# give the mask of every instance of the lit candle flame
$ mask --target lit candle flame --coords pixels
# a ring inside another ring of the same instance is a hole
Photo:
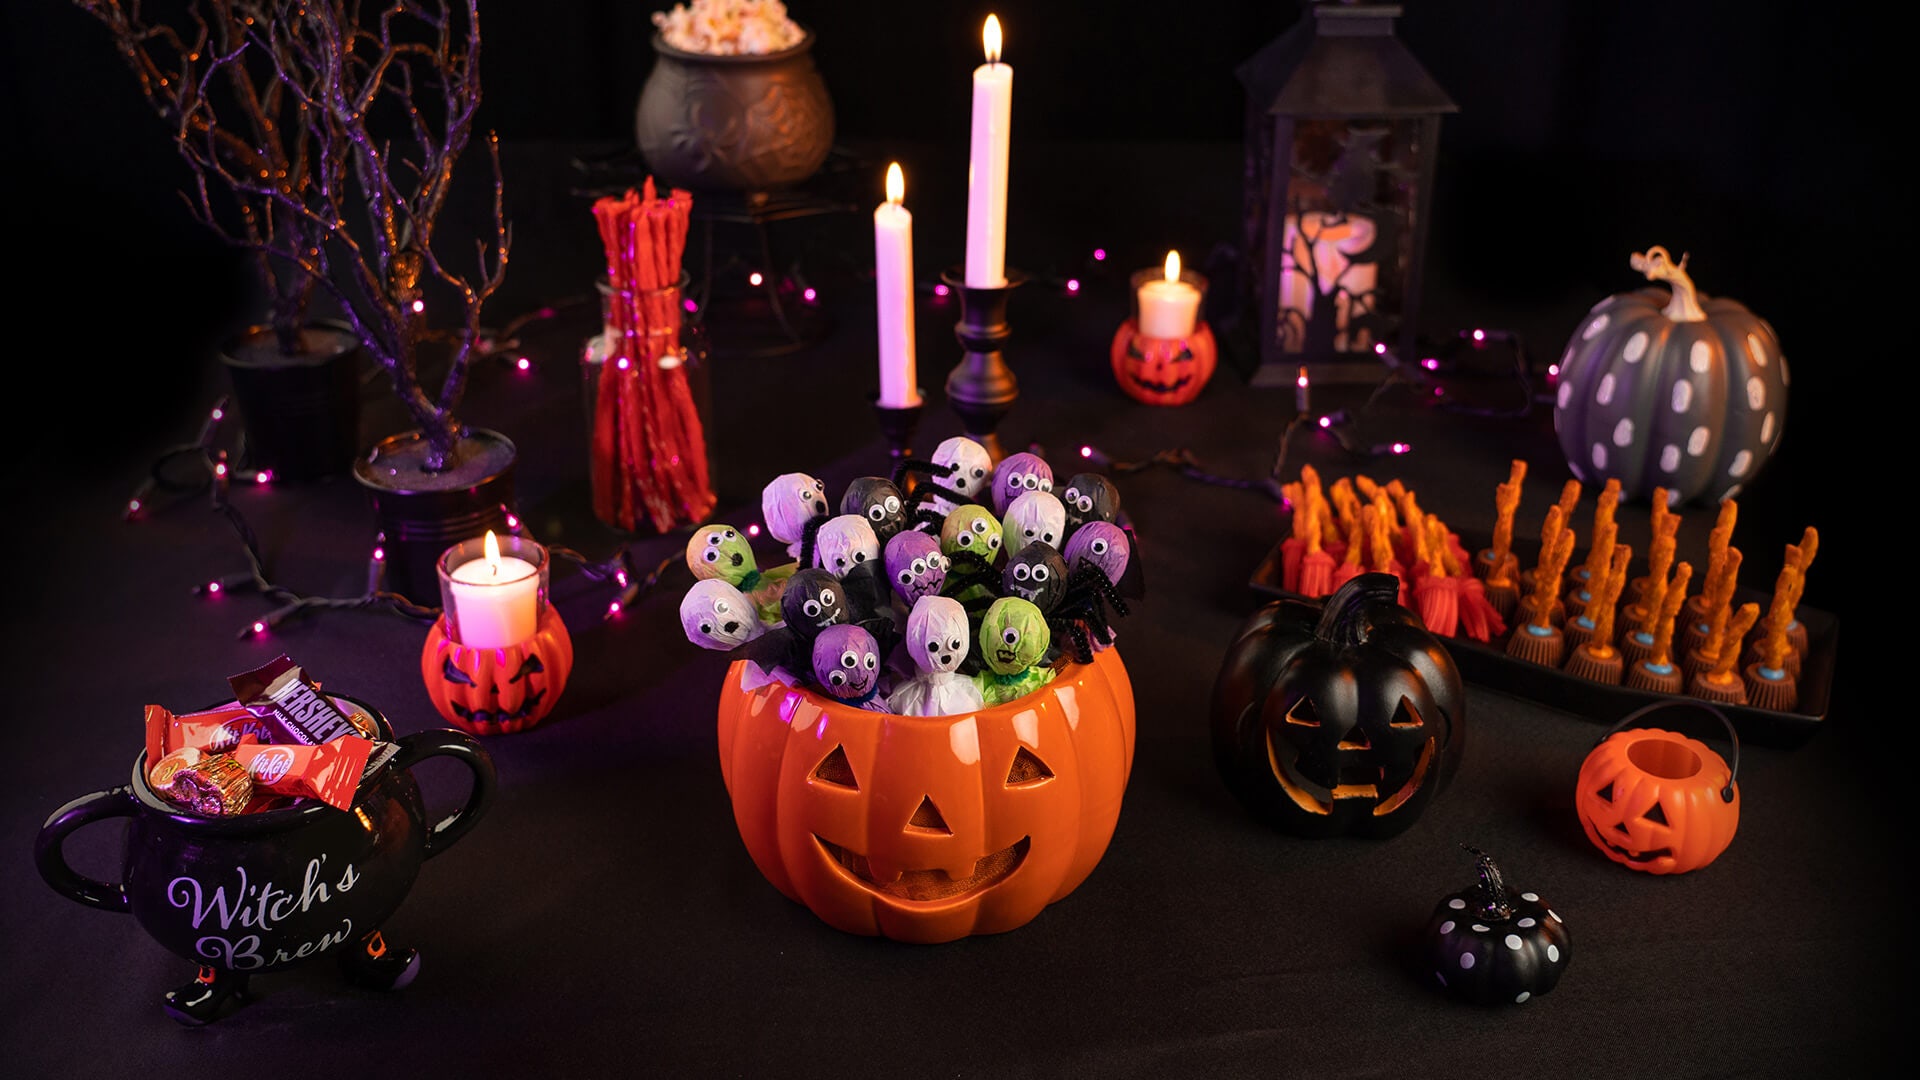
[[[1181,272],[1181,261],[1177,251],[1169,251],[1165,261],[1165,279],[1170,282],[1176,282],[1180,280]]]
[[[491,574],[497,578],[500,568],[501,556],[498,542],[494,531],[488,530],[485,535],[484,546],[484,552]]]
[[[900,205],[904,197],[904,180],[903,173],[899,164],[895,162],[890,164],[886,175],[885,186],[887,202],[894,205]]]
[[[996,15],[989,14],[986,19],[983,31],[983,40],[986,59],[988,63],[998,63],[1002,52],[1002,31]]]

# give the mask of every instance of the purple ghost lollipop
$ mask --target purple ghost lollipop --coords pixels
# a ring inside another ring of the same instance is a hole
[[[1070,568],[1077,570],[1082,563],[1091,563],[1104,572],[1109,581],[1117,585],[1127,566],[1130,556],[1130,544],[1124,530],[1111,522],[1092,520],[1084,523],[1069,537],[1063,554]]]
[[[995,470],[992,488],[992,505],[996,517],[1003,518],[1014,499],[1029,491],[1052,491],[1053,473],[1046,461],[1035,454],[1022,452],[1007,456]]]
[[[879,677],[879,649],[876,641],[866,629],[850,624],[842,624],[827,628],[815,639],[812,649],[813,672],[820,686],[831,696],[854,705],[869,707],[876,697]]]
[[[938,538],[928,533],[910,530],[895,534],[885,545],[885,568],[892,587],[911,608],[919,598],[940,594],[946,579],[949,561],[942,553]]]

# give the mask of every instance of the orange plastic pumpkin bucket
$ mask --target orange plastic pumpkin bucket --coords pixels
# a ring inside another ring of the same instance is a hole
[[[1576,809],[1587,836],[1604,855],[1627,868],[1655,874],[1681,873],[1707,866],[1728,847],[1738,826],[1740,795],[1736,781],[1739,756],[1738,736],[1725,714],[1703,701],[1678,700],[1646,706],[1625,718],[1589,753],[1580,770],[1576,793]],[[1700,741],[1666,730],[1628,727],[1654,711],[1690,705],[1719,717],[1733,743],[1733,765]]]
[[[756,866],[777,889],[841,931],[930,944],[1015,929],[1076,888],[1098,863],[1111,839],[1130,772],[1135,738],[1135,707],[1130,681],[1116,650],[1106,649],[1088,665],[1070,665],[1047,687],[1019,699],[969,714],[935,717],[904,716],[854,708],[804,688],[775,683],[743,691],[744,661],[731,665],[720,696],[717,729],[722,769],[740,834]]]

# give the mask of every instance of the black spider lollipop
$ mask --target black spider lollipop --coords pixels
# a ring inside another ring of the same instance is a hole
[[[887,478],[872,476],[858,477],[850,483],[840,502],[839,510],[842,515],[856,515],[862,517],[869,523],[882,547],[908,524],[906,502],[897,486]]]
[[[1096,473],[1081,473],[1071,477],[1059,497],[1066,511],[1067,532],[1069,536],[1083,524],[1095,520],[1114,522],[1120,511],[1120,496],[1117,488],[1107,477]]]
[[[1044,614],[1050,614],[1065,594],[1068,581],[1067,566],[1061,553],[1047,543],[1035,541],[1025,545],[1010,558],[1002,576],[1003,594],[1020,597],[1032,603]]]
[[[811,568],[797,571],[789,581],[780,601],[786,626],[801,638],[809,642],[827,627],[850,622],[852,615],[846,593],[839,579],[827,570]]]

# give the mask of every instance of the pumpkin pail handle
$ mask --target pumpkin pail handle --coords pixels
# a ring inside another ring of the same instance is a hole
[[[1720,793],[1723,801],[1732,803],[1739,764],[1740,744],[1736,729],[1724,712],[1711,704],[1700,700],[1673,700],[1652,703],[1635,710],[1613,726],[1596,741],[1597,745],[1650,714],[1666,709],[1694,707],[1710,713],[1719,719],[1725,728],[1732,746],[1732,757],[1729,776]]]

